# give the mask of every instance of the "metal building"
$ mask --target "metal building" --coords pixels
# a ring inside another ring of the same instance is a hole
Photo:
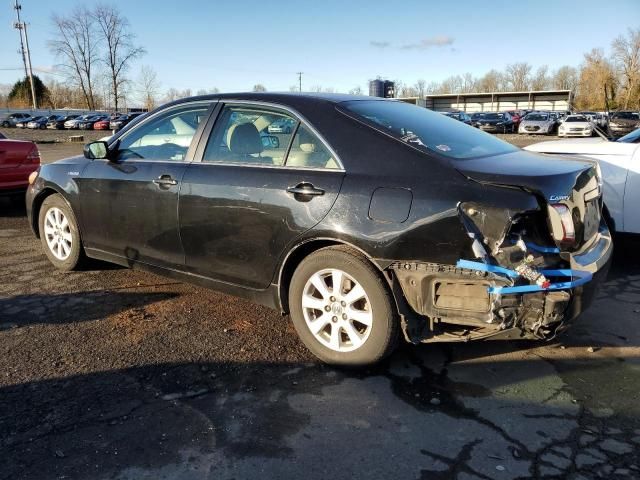
[[[501,111],[526,109],[535,110],[562,111],[572,110],[573,100],[573,94],[571,90],[549,90],[543,91],[501,92],[477,93],[445,94],[425,95],[425,107],[437,111],[462,111],[472,113],[486,111]]]

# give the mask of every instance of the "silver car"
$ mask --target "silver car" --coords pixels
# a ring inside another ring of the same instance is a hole
[[[521,122],[518,129],[518,133],[523,134],[545,134],[550,135],[554,133],[557,125],[557,117],[546,112],[532,112],[527,114]]]
[[[26,113],[12,113],[7,116],[1,120],[0,125],[6,128],[12,127],[16,127],[17,123],[19,123],[31,118],[31,115]]]

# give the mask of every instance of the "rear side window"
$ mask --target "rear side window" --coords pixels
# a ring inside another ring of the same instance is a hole
[[[284,112],[260,107],[234,106],[225,106],[217,120],[206,146],[202,162],[211,162],[245,164],[284,165],[287,150],[297,126],[298,121]]]
[[[426,152],[433,152],[448,157],[458,159],[464,159],[495,155],[517,151],[517,148],[484,132],[425,108],[398,101],[378,100],[379,101],[361,100],[342,102],[339,108],[375,129],[392,137],[418,150]]]
[[[307,127],[300,125],[295,135],[287,158],[286,165],[293,167],[318,168],[336,169],[340,168],[337,162],[331,153],[323,143]]]

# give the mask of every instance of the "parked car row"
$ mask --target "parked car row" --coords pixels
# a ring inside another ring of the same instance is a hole
[[[491,133],[514,133],[534,135],[539,134],[551,135],[556,133],[562,137],[575,136],[588,137],[596,134],[596,129],[606,135],[617,138],[627,134],[640,127],[640,113],[632,111],[622,111],[607,113],[591,111],[584,111],[573,113],[569,111],[517,110],[511,110],[502,112],[476,112],[470,115],[465,112],[458,111],[442,112],[446,116]]]
[[[68,115],[53,114],[48,116],[40,115],[32,115],[25,113],[11,113],[0,121],[0,126],[5,128],[54,129],[78,129],[113,130],[117,131],[125,126],[134,119],[142,115],[144,113],[116,114],[104,114],[96,113],[81,115],[76,114]]]

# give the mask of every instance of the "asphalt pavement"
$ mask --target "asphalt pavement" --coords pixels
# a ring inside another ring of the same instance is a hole
[[[300,344],[288,318],[249,302],[157,276],[94,262],[83,272],[59,273],[49,263],[26,223],[24,209],[0,198],[0,479],[130,479],[297,479],[354,478],[385,479],[640,478],[640,239],[617,238],[614,265],[594,304],[565,335],[549,343],[497,342],[403,346],[390,359],[363,371],[340,370],[319,364]]]

